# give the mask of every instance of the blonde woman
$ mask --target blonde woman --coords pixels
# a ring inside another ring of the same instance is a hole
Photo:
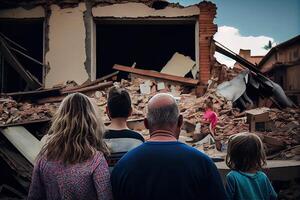
[[[108,151],[102,139],[104,131],[104,126],[101,120],[97,117],[95,109],[87,96],[79,93],[75,93],[68,96],[64,99],[54,117],[52,125],[48,133],[49,137],[38,158],[33,171],[32,181],[29,192],[28,199],[90,199],[104,199],[102,200],[112,199],[109,170],[104,156]]]

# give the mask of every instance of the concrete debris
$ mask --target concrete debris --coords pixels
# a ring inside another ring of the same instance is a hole
[[[107,126],[111,120],[106,116],[107,94],[110,86],[114,85],[127,89],[131,95],[133,112],[128,121],[128,127],[141,133],[146,140],[150,137],[148,131],[144,126],[143,120],[147,109],[147,104],[150,98],[157,93],[162,92],[166,92],[172,94],[175,98],[181,113],[184,118],[184,122],[179,140],[199,150],[203,151],[215,161],[222,161],[225,157],[229,137],[235,134],[243,132],[249,132],[250,129],[261,137],[266,150],[268,159],[292,160],[300,160],[300,108],[290,108],[282,110],[274,108],[258,108],[254,110],[242,111],[234,107],[232,101],[228,100],[217,92],[218,81],[218,77],[213,77],[210,81],[210,85],[203,96],[196,96],[196,88],[182,82],[179,85],[171,81],[161,78],[157,78],[152,79],[133,76],[129,79],[122,79],[118,81],[114,78],[116,74],[107,75],[107,79],[99,79],[79,86],[71,82],[65,86],[59,86],[59,96],[57,96],[57,91],[46,91],[32,94],[35,98],[26,98],[31,95],[26,93],[14,94],[15,100],[10,97],[5,96],[0,99],[0,129],[4,130],[20,125],[31,126],[35,123],[42,123],[37,126],[43,126],[42,134],[29,131],[39,139],[47,132],[48,126],[41,122],[49,122],[59,106],[60,103],[67,94],[74,92],[83,92],[92,98],[98,107],[104,122]],[[21,183],[27,183],[23,187],[28,190],[30,179],[30,174],[33,166],[20,154],[16,157],[17,152],[7,151],[14,146],[11,143],[8,147],[0,145],[0,159],[3,159],[10,169],[23,176],[22,180],[16,180]],[[209,124],[203,122],[203,117],[207,102],[212,102],[214,111],[217,113],[219,119],[216,127],[214,136],[212,136],[209,128]],[[10,142],[5,138],[0,141],[8,143]],[[267,121],[270,125],[265,129]],[[147,92],[142,86],[147,86]],[[229,69],[228,74],[233,72]]]
[[[196,66],[196,62],[194,61],[189,57],[184,55],[177,52],[176,52],[161,71],[161,73],[163,73],[178,76],[183,77],[191,71]],[[195,77],[194,78],[195,80]]]
[[[167,92],[173,94],[177,100],[180,111],[184,118],[184,125],[181,140],[198,149],[203,150],[207,150],[216,149],[225,151],[228,138],[232,135],[242,132],[247,132],[251,126],[251,120],[247,119],[247,115],[252,114],[252,118],[256,120],[255,129],[250,130],[261,136],[265,145],[269,159],[282,158],[291,158],[291,154],[295,155],[296,150],[286,152],[286,150],[300,144],[299,126],[300,114],[300,109],[297,108],[293,109],[290,108],[282,110],[272,108],[267,110],[264,108],[258,108],[254,111],[241,112],[238,108],[234,108],[231,101],[217,93],[217,87],[216,80],[212,80],[212,84],[203,96],[197,97],[195,88],[183,85],[178,85],[167,82],[161,79],[145,79],[132,76],[131,80],[114,81],[114,85],[126,88],[130,93],[132,100],[133,112],[130,118],[132,128],[142,133],[146,139],[149,137],[148,131],[143,126],[141,122],[146,112],[147,101],[155,94],[161,92]],[[31,122],[32,121],[46,119],[50,120],[60,103],[54,103],[36,104],[25,102],[17,102],[9,98],[0,100],[0,125],[14,125],[14,123],[25,121]],[[207,145],[199,145],[198,141],[210,134],[209,124],[202,123],[206,105],[207,102],[212,102],[214,111],[218,114],[219,119],[216,130],[215,144]],[[86,94],[94,99],[99,108],[106,123],[109,123],[109,119],[106,115],[106,109],[108,86],[101,89],[95,87]],[[63,89],[63,91],[81,91],[81,86],[71,86],[75,89]],[[272,122],[268,129],[261,129],[264,121]],[[259,116],[254,114],[265,115],[264,112],[268,112],[266,120],[258,120]],[[195,130],[196,124],[201,124],[201,129],[200,134]],[[146,93],[142,86],[144,84],[148,87]],[[197,139],[195,136],[197,134],[201,136]],[[61,101],[63,96],[56,100]],[[283,152],[284,156],[277,154]],[[88,84],[89,89],[92,84]],[[136,122],[139,125],[135,126]],[[97,83],[96,85],[103,83]]]
[[[17,101],[10,99],[12,98],[7,98],[5,99],[1,99],[0,110],[0,127],[4,127],[6,125],[12,124],[29,122],[39,120],[50,120],[58,107],[59,104],[55,103],[50,103],[52,104],[47,103],[42,105],[33,104],[26,102],[15,102]]]

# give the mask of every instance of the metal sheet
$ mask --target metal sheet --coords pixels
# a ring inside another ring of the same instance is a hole
[[[217,88],[217,92],[226,98],[226,99],[234,102],[235,101],[240,97],[241,97],[246,90],[246,84],[248,80],[248,75],[249,71],[244,71],[234,78],[232,80],[221,83]]]

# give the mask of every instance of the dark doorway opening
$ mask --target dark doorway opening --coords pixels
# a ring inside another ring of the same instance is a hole
[[[41,62],[43,62],[43,41],[44,19],[7,19],[5,20],[0,20],[0,32],[11,40],[24,47],[28,51],[21,51]],[[1,92],[9,92],[24,91],[26,88],[26,83],[21,77],[2,57],[0,59],[3,63],[0,63],[1,77],[0,75],[1,83]],[[34,62],[23,56],[13,51],[12,51],[22,65],[27,70],[33,75],[42,83],[43,81],[43,66]]]
[[[195,20],[138,20],[134,21],[128,20],[96,20],[96,58],[97,62],[96,75],[98,78],[111,73],[114,71],[112,68],[114,64],[119,64],[128,66],[132,66],[135,62],[137,68],[143,69],[160,71],[176,52],[189,56],[195,61]]]

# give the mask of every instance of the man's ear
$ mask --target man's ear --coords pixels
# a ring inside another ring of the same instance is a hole
[[[128,117],[130,117],[131,116],[133,111],[132,107],[131,106],[129,112]]]
[[[144,118],[144,125],[146,129],[149,129],[149,124],[147,118]]]
[[[106,113],[110,120],[111,120],[110,112],[109,111],[108,106],[106,106]]]
[[[178,118],[178,123],[177,124],[178,128],[181,128],[183,124],[183,117],[181,113]]]

